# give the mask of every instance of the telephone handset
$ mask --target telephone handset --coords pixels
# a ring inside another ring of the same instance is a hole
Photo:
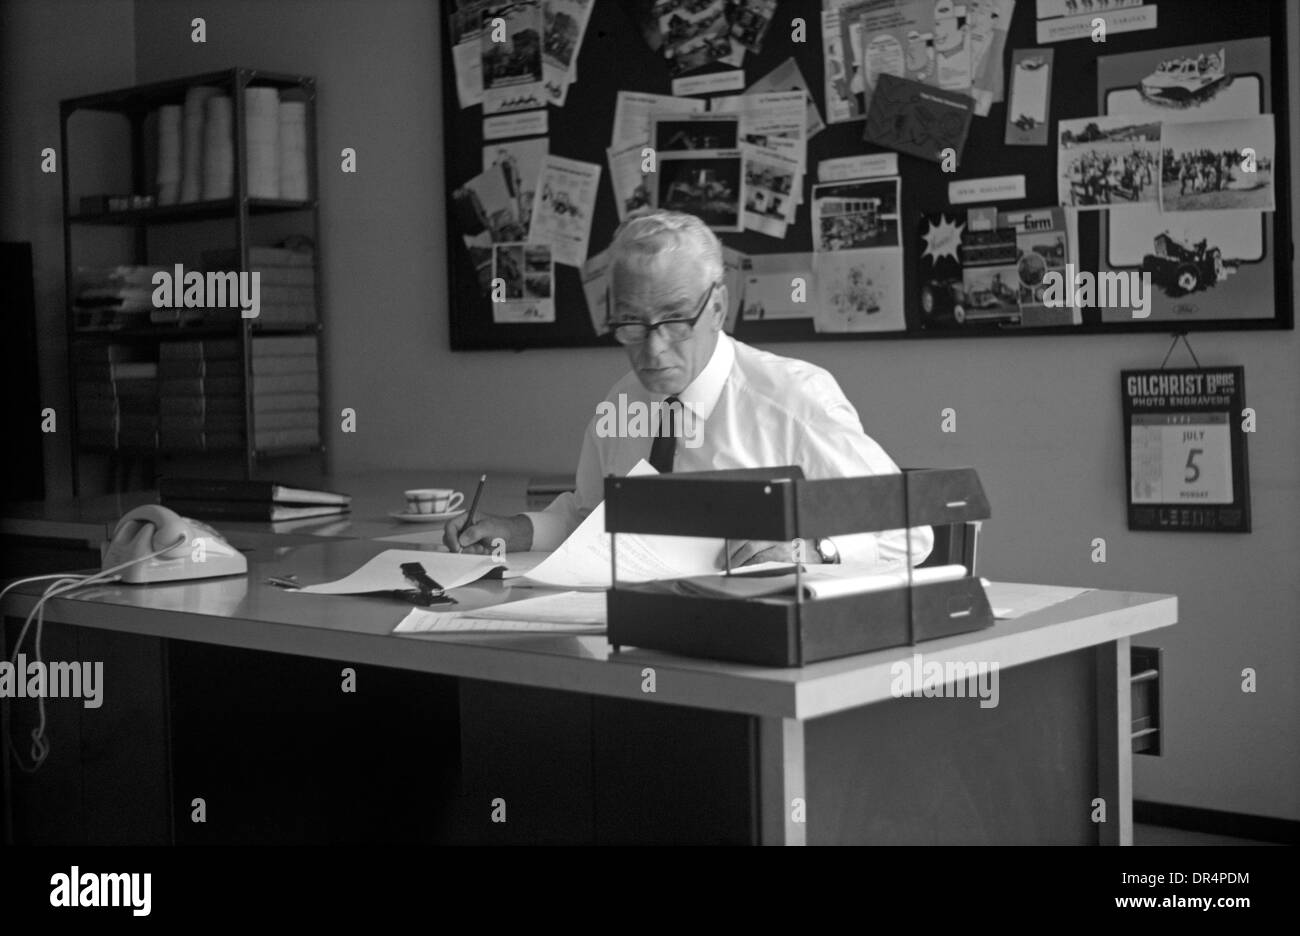
[[[130,510],[117,524],[103,559],[103,568],[108,569],[135,560],[140,560],[120,571],[122,581],[130,583],[162,582],[242,574],[247,574],[247,559],[228,544],[214,529],[198,521],[182,517],[162,505],[146,505]],[[160,554],[148,559],[142,558],[161,550]]]

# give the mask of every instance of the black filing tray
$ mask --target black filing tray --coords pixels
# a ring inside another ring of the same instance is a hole
[[[606,530],[612,534],[615,584],[607,593],[608,639],[616,650],[626,645],[692,656],[769,666],[789,667],[988,628],[994,621],[982,585],[969,566],[963,578],[822,599],[788,596],[741,599],[669,593],[661,583],[619,584],[617,577],[618,533],[631,533],[783,541],[924,526],[973,526],[990,515],[987,500],[974,469],[906,469],[901,474],[811,481],[795,467],[605,479]]]

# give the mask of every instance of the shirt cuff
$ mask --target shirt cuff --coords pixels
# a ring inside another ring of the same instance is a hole
[[[551,551],[557,548],[567,537],[569,533],[564,517],[557,512],[548,511],[526,512],[522,514],[530,519],[533,529],[532,550],[543,551]]]

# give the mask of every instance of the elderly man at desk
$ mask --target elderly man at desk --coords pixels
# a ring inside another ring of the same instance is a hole
[[[728,306],[721,247],[714,234],[697,216],[647,209],[626,219],[612,241],[610,328],[627,353],[633,369],[613,387],[586,428],[574,491],[557,497],[544,511],[506,517],[482,516],[464,530],[465,517],[449,522],[444,537],[449,549],[488,552],[494,539],[504,539],[507,551],[554,550],[603,499],[603,479],[609,475],[624,476],[643,458],[661,473],[797,465],[812,479],[898,473],[898,466],[863,430],[857,413],[829,372],[811,364],[752,348],[722,331]],[[905,530],[851,535],[804,543],[802,562],[850,561],[884,567],[902,565],[907,551]],[[792,543],[754,542],[730,543],[732,566],[795,558]],[[610,427],[635,427],[635,421],[602,418],[602,414],[638,409],[659,414],[655,425],[642,432],[611,432]],[[933,534],[928,526],[912,530],[912,563],[923,561],[933,546]]]

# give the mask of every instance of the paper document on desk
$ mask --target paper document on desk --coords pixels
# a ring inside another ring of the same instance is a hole
[[[603,592],[568,591],[462,612],[435,612],[414,608],[395,628],[395,633],[531,632],[558,633],[598,633],[604,630],[606,618],[606,598]]]
[[[806,566],[800,580],[806,598],[821,599],[880,591],[907,586],[910,578],[905,570],[880,571],[879,567],[851,564]],[[783,564],[756,574],[748,568],[743,568],[730,575],[711,575],[691,577],[672,583],[678,593],[702,596],[747,599],[795,594],[795,577],[791,566]],[[914,586],[959,579],[966,575],[966,566],[957,564],[914,569],[910,580]]]
[[[623,533],[618,535],[617,552],[619,582],[630,583],[707,574],[718,570],[724,541],[720,539]],[[566,588],[603,589],[611,587],[611,537],[605,530],[604,507],[603,501],[550,556],[535,567],[520,581]],[[628,473],[629,477],[658,473],[643,459]]]
[[[1014,619],[1052,606],[1079,596],[1094,589],[1013,583],[990,582],[984,587],[996,620]]]
[[[499,576],[504,566],[491,555],[475,555],[392,549],[380,553],[351,574],[335,581],[306,586],[297,591],[304,593],[344,595],[383,591],[406,590],[413,588],[413,584],[402,574],[400,566],[404,563],[421,563],[430,578],[445,590],[471,583],[495,572]]]

